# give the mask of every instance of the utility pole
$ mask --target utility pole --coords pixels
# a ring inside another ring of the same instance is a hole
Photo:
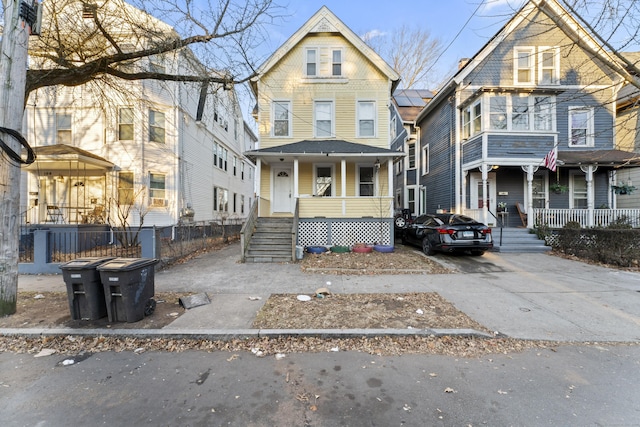
[[[0,127],[10,130],[0,130],[0,138],[3,143],[0,149],[0,316],[15,314],[17,303],[19,234],[20,218],[20,162],[16,162],[15,155],[21,156],[22,144],[15,134],[22,130],[26,79],[28,44],[31,27],[35,21],[35,10],[33,0],[3,0],[5,18],[0,51]]]

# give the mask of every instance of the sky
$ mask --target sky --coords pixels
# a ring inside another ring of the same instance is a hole
[[[270,29],[270,40],[265,48],[272,52],[282,44],[316,12],[325,5],[352,30],[360,36],[373,31],[380,37],[387,37],[389,33],[403,25],[425,29],[429,31],[432,38],[439,38],[444,46],[448,46],[438,62],[437,72],[447,77],[455,69],[460,59],[473,56],[490,38],[498,32],[507,21],[523,5],[524,0],[333,0],[289,0],[284,21]]]

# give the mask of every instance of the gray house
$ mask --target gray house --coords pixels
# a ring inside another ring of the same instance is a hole
[[[578,221],[584,226],[605,225],[620,218],[639,218],[640,209],[617,210],[616,187],[625,169],[639,165],[638,155],[630,150],[622,150],[616,143],[616,101],[620,88],[634,77],[628,73],[619,58],[608,54],[570,14],[555,1],[531,0],[474,56],[460,67],[456,74],[442,87],[416,118],[422,156],[429,161],[424,174],[419,175],[419,185],[426,187],[426,212],[441,210],[464,213],[491,225],[534,227],[538,225],[561,227],[568,221]],[[556,166],[546,163],[547,155]]]

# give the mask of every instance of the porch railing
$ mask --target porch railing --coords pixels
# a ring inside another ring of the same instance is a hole
[[[535,208],[533,210],[535,226],[543,225],[552,228],[563,228],[567,222],[578,222],[583,228],[596,227],[606,227],[612,224],[627,224],[635,228],[640,227],[640,209],[545,209]]]
[[[241,249],[242,251],[241,258],[243,262],[244,262],[247,249],[250,243],[252,234],[255,230],[258,217],[259,200],[256,199],[251,207],[247,218],[240,232]]]

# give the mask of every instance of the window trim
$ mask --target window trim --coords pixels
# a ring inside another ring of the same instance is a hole
[[[153,108],[149,108],[148,113],[149,114],[148,119],[149,133],[148,131],[149,142],[154,142],[160,144],[166,144],[166,114],[159,110]],[[152,113],[157,113],[162,115],[163,123],[163,127],[153,124],[152,123]],[[154,129],[162,129],[162,141],[158,141],[153,138],[154,134]]]
[[[535,85],[536,81],[536,62],[537,57],[536,54],[536,50],[534,46],[515,46],[513,53],[513,77],[514,85],[519,86],[531,86]],[[527,53],[530,59],[530,63],[528,68],[520,67],[519,60],[519,56],[520,52]],[[519,70],[528,70],[530,74],[530,81],[519,81]]]
[[[271,137],[280,138],[292,138],[292,100],[273,100],[271,104]],[[286,108],[287,112],[287,135],[276,135],[275,131],[276,127],[275,125],[276,121],[276,104],[287,104]]]
[[[356,100],[356,137],[361,138],[377,138],[377,104],[375,100],[370,100],[367,99],[363,100]],[[360,124],[361,120],[370,120],[368,119],[361,119],[361,111],[360,106],[366,104],[372,104],[373,110],[373,125],[372,129],[373,133],[372,135],[361,135],[361,128]]]
[[[585,187],[584,198],[579,198],[586,201],[585,205],[588,206],[588,186],[585,179],[585,175],[577,171],[570,171],[569,178],[569,209],[586,209],[586,207],[582,208],[576,208],[576,202],[575,204],[576,197],[575,190],[576,192],[575,186],[575,182],[576,178],[582,178],[585,182]]]
[[[343,75],[342,71],[343,67],[342,66],[344,62],[343,57],[344,57],[342,48],[330,48],[331,57],[330,68],[331,66],[330,75],[332,77],[339,78]],[[340,61],[341,62],[337,63],[334,61],[334,53],[339,51],[340,55]],[[334,73],[334,68],[337,64],[340,67],[340,71],[339,75]]]
[[[551,133],[556,132],[556,99],[554,95],[539,95],[531,94],[527,95],[527,110],[529,129],[513,129],[513,99],[517,94],[504,93],[486,94],[488,109],[488,131],[493,133],[506,132]],[[493,128],[491,117],[495,114],[492,109],[492,104],[491,100],[496,97],[504,97],[505,100],[506,128]],[[538,129],[537,126],[538,121],[536,119],[543,116],[536,108],[536,101],[540,98],[544,98],[548,99],[549,111],[548,117],[551,122],[551,129]]]
[[[319,75],[318,70],[319,72],[319,61],[318,63],[319,55],[319,49],[316,47],[309,47],[304,49],[304,62],[303,60],[304,66],[303,75],[306,77],[318,77]],[[314,62],[309,62],[309,53],[314,51]],[[314,63],[314,73],[309,75],[309,65]]]
[[[130,107],[123,107],[118,107],[117,114],[117,133],[118,141],[133,141],[135,138],[135,115],[134,108],[129,106]],[[121,129],[122,126],[130,126],[131,130],[131,139],[124,139],[121,137],[123,133]],[[131,122],[122,122],[122,112],[125,110],[130,111],[131,117]]]
[[[313,130],[314,138],[335,138],[335,104],[333,100],[325,100],[319,99],[313,101]],[[318,116],[317,106],[322,104],[326,104],[330,106],[330,135],[326,136],[324,135],[320,136],[318,133],[319,128],[317,125],[318,121],[317,114]]]
[[[161,173],[153,172],[149,171],[148,174],[149,185],[148,188],[148,202],[149,206],[154,207],[160,207],[154,203],[154,199],[160,199],[164,201],[162,204],[163,206],[167,199],[167,173]],[[152,187],[152,176],[162,177],[162,188],[156,188]],[[163,195],[161,196],[156,195],[155,192],[159,192],[157,193]]]
[[[417,168],[417,160],[416,151],[418,145],[416,139],[411,139],[406,142],[407,151],[407,155],[406,157],[407,161],[406,166],[406,170],[413,170]],[[413,166],[410,164],[413,157]]]
[[[378,190],[376,184],[376,174],[374,168],[371,164],[357,164],[356,169],[357,172],[356,177],[356,197],[376,197]],[[361,175],[361,168],[372,168],[372,196],[364,195],[360,195]]]
[[[430,144],[427,144],[421,148],[421,167],[422,175],[426,175],[429,174],[430,168],[429,170],[430,156]]]
[[[61,144],[68,144],[73,145],[73,114],[68,112],[61,112],[59,111],[55,113],[56,135],[56,143]],[[61,127],[59,118],[63,116],[68,117],[69,121],[69,128]],[[61,131],[69,135],[68,142],[61,140],[60,135]]]
[[[336,187],[335,183],[336,185],[335,165],[330,163],[314,163],[313,168],[313,195],[319,197],[335,197]],[[318,181],[317,183],[318,176],[317,172],[319,168],[330,168],[331,188],[331,192],[330,196],[321,196],[317,194],[317,189]]]
[[[595,143],[594,129],[595,123],[595,112],[593,107],[574,106],[572,107],[568,107],[568,121],[567,125],[568,133],[568,139],[567,143],[569,148],[575,148],[594,147]],[[587,121],[587,125],[584,145],[572,144],[572,130],[573,132],[572,119],[573,113],[577,112],[586,112],[588,116]]]
[[[132,171],[119,171],[117,177],[117,197],[118,195],[117,203],[122,206],[130,206],[135,204],[135,173]],[[124,187],[120,184],[124,182],[129,183],[129,180],[123,180],[122,177],[124,175],[131,175],[130,187]],[[130,197],[125,197],[122,201],[121,192],[125,190],[130,193]]]
[[[465,140],[470,139],[483,132],[483,108],[482,103],[483,97],[480,98],[471,103],[464,108],[461,113],[462,139]],[[479,130],[476,131],[474,125],[479,122]],[[476,116],[477,107],[480,107],[480,114]]]
[[[560,48],[556,46],[538,46],[538,83],[541,85],[560,85]],[[544,53],[548,53],[550,50],[553,54],[553,58],[554,62],[553,67],[553,78],[551,82],[543,82],[543,75],[544,71],[550,69],[550,67],[544,67],[543,62],[543,57]]]

